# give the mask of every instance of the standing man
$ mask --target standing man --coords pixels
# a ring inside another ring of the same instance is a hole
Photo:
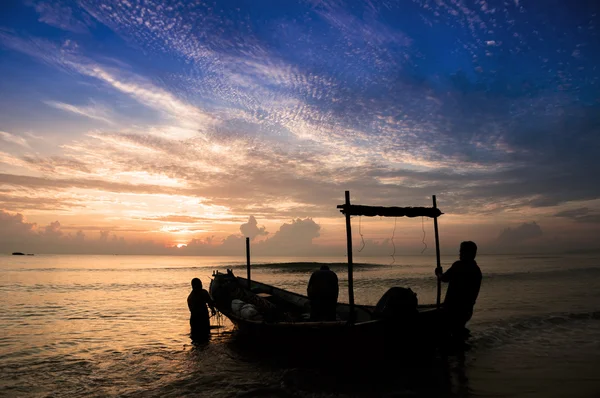
[[[338,279],[336,273],[330,270],[327,265],[323,265],[311,275],[307,289],[307,293],[311,306],[311,321],[336,321],[336,309],[339,290]]]
[[[190,311],[190,322],[192,339],[203,338],[208,338],[210,331],[210,324],[207,306],[210,306],[212,315],[215,315],[216,311],[214,307],[214,304],[208,292],[203,289],[202,283],[199,278],[193,278],[191,282],[192,290],[187,299],[188,307]]]
[[[463,341],[468,334],[468,330],[464,327],[471,318],[473,313],[473,308],[479,293],[482,277],[481,271],[475,260],[477,251],[477,247],[475,243],[471,241],[463,241],[460,246],[460,259],[453,264],[445,273],[442,268],[436,269],[436,275],[444,282],[448,282],[448,287],[443,306],[446,324],[452,340],[457,341]]]

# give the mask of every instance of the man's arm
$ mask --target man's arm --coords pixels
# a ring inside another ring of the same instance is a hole
[[[187,300],[188,307],[190,312],[194,312],[192,310],[192,295],[190,292],[190,296],[189,294]]]
[[[436,275],[444,282],[449,282],[452,278],[455,272],[455,268],[454,267],[456,263],[455,263],[445,272],[444,273],[440,266],[439,272],[437,268],[436,269]]]

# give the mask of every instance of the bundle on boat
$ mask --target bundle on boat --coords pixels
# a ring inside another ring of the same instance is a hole
[[[210,292],[217,307],[220,311],[229,317],[233,316],[250,321],[281,322],[291,322],[302,319],[303,313],[311,310],[306,302],[282,300],[279,296],[272,295],[261,284],[252,281],[253,288],[248,288],[248,283],[245,279],[236,277],[230,269],[226,274],[216,272],[210,286]]]

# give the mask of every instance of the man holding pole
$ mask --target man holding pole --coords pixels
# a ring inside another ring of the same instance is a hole
[[[477,247],[475,243],[471,241],[466,241],[461,243],[460,248],[460,259],[453,264],[445,273],[441,267],[436,268],[436,275],[441,281],[449,283],[443,307],[444,318],[451,339],[455,342],[463,341],[467,335],[468,331],[465,327],[466,323],[471,319],[473,312],[473,308],[479,293],[482,277],[481,271],[475,260],[477,251]]]

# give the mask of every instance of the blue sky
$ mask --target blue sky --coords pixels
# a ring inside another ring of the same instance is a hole
[[[475,235],[491,250],[597,249],[591,235],[598,232],[600,219],[599,183],[600,116],[598,4],[594,2],[505,0],[321,1],[12,1],[0,5],[0,203],[6,232],[20,227],[27,238],[40,239],[46,225],[59,220],[58,234],[67,251],[79,230],[90,241],[106,231],[132,242],[153,241],[159,246],[203,241],[203,249],[228,242],[252,216],[272,234],[256,234],[257,241],[269,241],[287,225],[297,229],[307,245],[335,246],[343,241],[343,222],[335,208],[347,188],[360,203],[383,205],[429,205],[432,194],[437,194],[445,214],[449,246]],[[364,220],[376,245],[386,245],[389,226],[380,220]],[[309,217],[314,226],[303,230],[293,219]]]

